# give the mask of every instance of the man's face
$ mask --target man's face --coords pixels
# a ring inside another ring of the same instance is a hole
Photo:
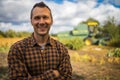
[[[34,29],[34,33],[37,35],[44,36],[48,34],[51,26],[52,24],[52,20],[49,9],[45,7],[41,8],[39,7],[35,7],[32,12],[31,24],[32,24]]]

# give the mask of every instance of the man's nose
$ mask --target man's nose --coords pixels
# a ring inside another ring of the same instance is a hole
[[[45,23],[45,21],[42,17],[41,19],[40,17],[39,24],[41,24]]]

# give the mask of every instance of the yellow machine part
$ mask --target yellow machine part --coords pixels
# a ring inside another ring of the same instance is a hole
[[[98,26],[98,23],[96,22],[88,22],[87,25],[90,26]]]
[[[92,45],[92,40],[89,38],[88,38],[84,41],[85,43],[85,45]]]

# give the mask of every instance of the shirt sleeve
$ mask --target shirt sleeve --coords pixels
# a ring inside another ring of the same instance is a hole
[[[63,50],[62,51],[62,59],[58,69],[60,70],[58,70],[60,74],[60,75],[57,80],[72,80],[72,69],[70,61],[70,57],[66,48]]]
[[[24,63],[22,56],[20,55],[21,53],[19,49],[14,47],[12,47],[9,52],[8,55],[8,60],[9,74],[10,80],[54,80],[55,76],[53,72],[53,70],[49,70],[44,73],[40,75],[35,76],[31,76],[27,70],[26,65]]]

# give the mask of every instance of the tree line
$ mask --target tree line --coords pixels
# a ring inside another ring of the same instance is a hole
[[[23,31],[17,32],[13,30],[9,29],[10,30],[4,31],[0,30],[0,38],[9,38],[22,37],[26,37],[32,34],[30,33],[32,32]]]
[[[102,27],[101,30],[103,35],[107,34],[111,37],[110,42],[109,42],[111,46],[113,46],[120,47],[120,22],[119,24],[115,24],[115,20],[113,16],[112,18],[109,17],[108,19]]]

